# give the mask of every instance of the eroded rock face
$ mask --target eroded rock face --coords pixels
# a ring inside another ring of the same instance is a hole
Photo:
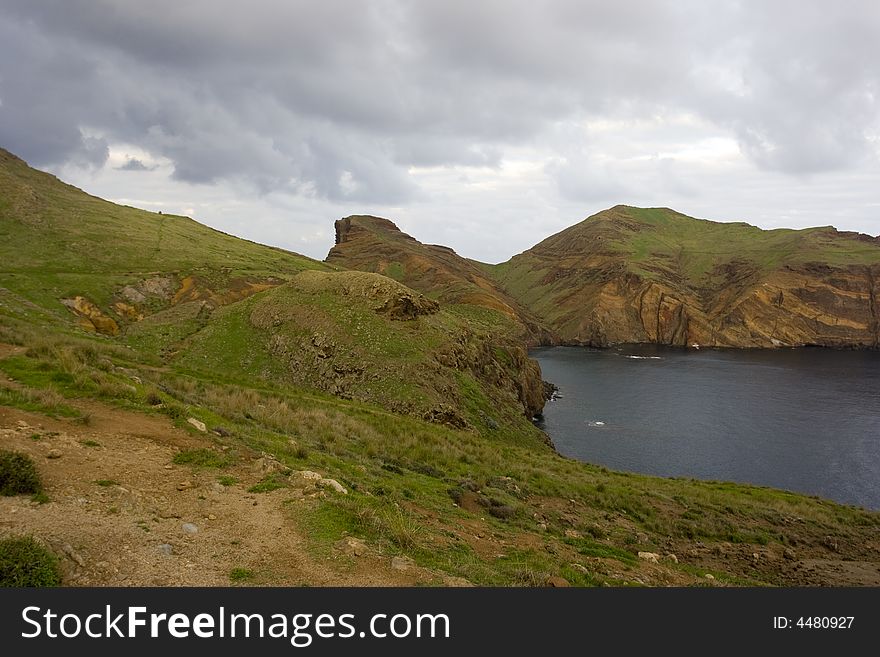
[[[877,348],[880,343],[876,281],[880,279],[880,267],[845,267],[819,271],[808,267],[791,267],[763,276],[752,275],[745,285],[715,289],[695,289],[667,282],[659,282],[628,274],[610,280],[597,289],[583,288],[570,291],[567,301],[573,307],[563,314],[556,328],[565,341],[601,346],[618,343],[649,343],[682,346],[765,347],[816,345],[834,347]]]
[[[880,272],[880,244],[875,238],[823,228],[800,231],[765,231],[743,224],[720,224],[690,218],[670,210],[620,207],[604,212],[570,228],[514,258],[501,269],[500,282],[554,329],[562,342],[600,346],[629,342],[686,346],[763,347],[816,345],[833,347],[876,348],[880,345],[880,318],[877,301]]]
[[[549,333],[530,312],[504,291],[481,264],[458,255],[453,249],[438,245],[424,244],[402,231],[391,221],[378,217],[357,215],[335,221],[336,245],[329,251],[326,261],[349,269],[378,273],[398,281],[412,289],[437,299],[444,304],[463,304],[488,309],[502,314],[512,322],[518,337],[529,344],[549,343],[553,341]]]
[[[83,296],[74,296],[76,297],[61,300],[61,302],[79,318],[79,323],[82,328],[86,330],[114,336],[119,333],[119,327],[116,321],[112,318],[108,316],[95,304]]]

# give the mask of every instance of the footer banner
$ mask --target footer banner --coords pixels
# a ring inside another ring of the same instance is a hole
[[[880,589],[470,589],[210,588],[94,589],[0,589],[0,644],[8,656],[82,649],[89,657],[159,649],[173,654],[204,648],[220,655],[254,648],[262,655],[299,653],[332,655],[347,649],[365,649],[387,655],[446,655],[455,650],[491,650],[493,654],[514,654],[558,648],[591,650],[601,648],[626,649],[669,647],[685,653],[713,651],[721,647],[854,650],[876,644],[880,635]]]

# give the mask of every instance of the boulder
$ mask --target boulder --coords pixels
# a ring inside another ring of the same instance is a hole
[[[195,418],[191,417],[187,419],[187,423],[194,427],[196,429],[201,432],[207,432],[207,428],[205,424],[201,421]]]

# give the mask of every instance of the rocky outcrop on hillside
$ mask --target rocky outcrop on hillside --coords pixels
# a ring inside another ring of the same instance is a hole
[[[327,256],[326,262],[350,269],[378,273],[399,281],[411,288],[447,304],[462,304],[495,311],[507,319],[513,326],[513,334],[528,344],[552,343],[552,335],[536,317],[502,289],[489,273],[491,267],[459,256],[454,250],[444,246],[424,244],[403,232],[391,221],[378,217],[357,215],[335,221],[336,243]]]
[[[290,282],[254,300],[247,313],[249,324],[258,331],[274,362],[281,365],[282,378],[344,398],[380,404],[391,410],[459,428],[492,427],[480,413],[497,418],[532,418],[543,410],[544,400],[540,367],[516,341],[488,332],[475,330],[465,319],[443,311],[443,305],[385,276],[361,271],[320,272],[308,271],[295,275]]]

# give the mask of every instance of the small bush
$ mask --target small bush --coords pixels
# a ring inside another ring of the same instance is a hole
[[[160,406],[159,409],[162,413],[175,420],[180,420],[187,414],[185,408],[178,404],[172,403],[165,403]]]
[[[231,486],[237,483],[237,479],[235,477],[227,475],[222,476],[218,477],[218,481],[221,485],[226,487]]]
[[[273,474],[268,476],[248,489],[248,492],[253,493],[261,493],[270,492],[285,487],[287,483],[280,474]]]
[[[45,587],[58,586],[61,582],[57,557],[41,545],[31,537],[15,537],[0,540],[0,587],[8,588],[17,587]]]
[[[229,577],[230,581],[235,582],[241,582],[253,580],[255,577],[255,573],[251,570],[243,568],[234,568],[229,572]]]
[[[181,465],[186,464],[203,467],[220,468],[228,466],[231,462],[231,458],[224,454],[205,448],[200,449],[184,450],[176,454],[173,459],[173,463]]]
[[[4,496],[10,496],[22,494],[34,494],[40,492],[42,488],[40,478],[32,459],[24,454],[0,449],[0,493]]]

